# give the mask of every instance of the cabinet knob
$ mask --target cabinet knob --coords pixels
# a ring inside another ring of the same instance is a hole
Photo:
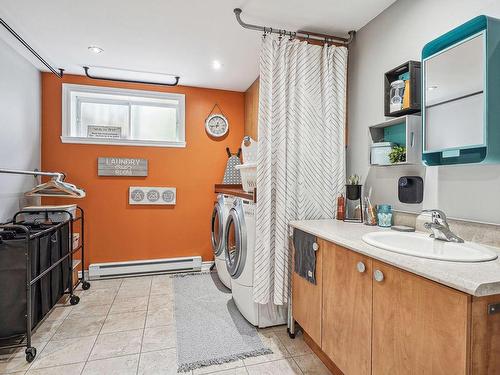
[[[315,241],[312,246],[312,247],[315,252],[319,250],[319,246]]]
[[[378,282],[382,282],[384,280],[384,276],[383,272],[379,270],[375,270],[374,273],[374,279]]]
[[[357,263],[357,268],[358,272],[363,273],[366,271],[366,267],[364,263],[361,261]]]

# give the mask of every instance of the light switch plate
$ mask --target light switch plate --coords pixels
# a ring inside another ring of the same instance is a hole
[[[176,188],[172,187],[142,187],[131,186],[129,189],[129,205],[176,205]]]

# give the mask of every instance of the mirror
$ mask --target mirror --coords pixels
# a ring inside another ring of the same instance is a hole
[[[485,33],[481,33],[458,43],[424,60],[424,152],[435,152],[468,148],[485,144],[484,118],[485,112],[484,96],[485,68]]]

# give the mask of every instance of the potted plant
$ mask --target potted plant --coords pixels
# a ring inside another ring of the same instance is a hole
[[[389,156],[389,159],[392,164],[401,163],[406,161],[406,147],[402,146],[394,146],[390,152],[388,156]]]
[[[346,186],[346,195],[349,200],[356,200],[360,199],[361,193],[361,189],[362,185],[359,184],[360,179],[358,175],[352,175],[348,178]]]

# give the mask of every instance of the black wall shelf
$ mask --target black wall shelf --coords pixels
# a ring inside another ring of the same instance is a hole
[[[417,113],[421,111],[421,63],[418,61],[409,61],[385,73],[384,78],[384,115],[387,117],[397,117]],[[409,73],[409,86],[410,90],[409,107],[396,111],[390,113],[390,91],[391,83],[399,79],[400,76],[405,73]]]

